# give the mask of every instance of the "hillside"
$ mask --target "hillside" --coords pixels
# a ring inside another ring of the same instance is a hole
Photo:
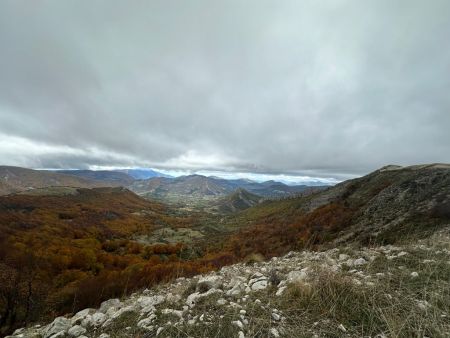
[[[212,210],[221,213],[233,213],[247,209],[260,203],[263,199],[262,197],[251,193],[244,189],[240,188],[235,191],[229,195],[219,200],[213,205]]]
[[[256,251],[267,257],[285,253],[290,250],[327,243],[334,245],[345,242],[358,242],[363,244],[378,243],[395,243],[399,238],[425,236],[450,223],[450,167],[442,165],[427,165],[429,166],[397,167],[394,171],[383,168],[363,177],[341,183],[324,191],[307,196],[279,201],[268,201],[223,220],[228,224],[246,224],[239,233],[235,235],[229,245],[242,256]]]
[[[342,247],[324,251],[313,251],[291,252],[283,257],[276,257],[264,263],[231,265],[215,272],[190,278],[179,278],[172,283],[139,292],[121,299],[111,299],[102,303],[98,309],[87,308],[69,317],[59,317],[45,326],[17,330],[13,337],[77,337],[108,338],[139,337],[218,337],[222,338],[269,337],[446,337],[450,331],[450,264],[450,233],[448,228],[426,240],[394,246],[378,246],[367,248]]]
[[[57,195],[12,195],[0,197],[0,335],[5,327],[13,327],[20,323],[43,318],[51,313],[65,313],[77,308],[95,305],[106,298],[122,294],[125,288],[133,289],[172,277],[175,270],[180,271],[180,264],[176,264],[182,255],[190,256],[185,252],[182,245],[154,243],[141,244],[132,238],[136,236],[149,234],[158,229],[168,227],[175,229],[193,225],[195,221],[192,217],[178,216],[161,204],[145,200],[123,188],[97,188],[93,189],[76,189],[71,194]],[[192,265],[185,267],[195,271],[202,271]]]
[[[261,182],[263,183],[249,182],[245,182],[247,183],[238,186],[249,191],[255,194],[268,198],[281,198],[293,196],[304,195],[323,190],[328,188],[328,186],[322,186],[314,185],[316,186],[300,185],[287,185],[283,183],[271,180],[272,181]]]
[[[106,186],[106,184],[81,177],[77,177],[70,175],[43,170],[35,170],[17,167],[5,166],[0,166],[0,195],[5,195],[29,190],[38,188],[42,188],[58,186],[88,188]]]
[[[125,187],[132,184],[135,179],[131,176],[124,172],[104,170],[59,170],[55,172],[83,178],[90,180],[102,182],[110,186],[121,186]]]

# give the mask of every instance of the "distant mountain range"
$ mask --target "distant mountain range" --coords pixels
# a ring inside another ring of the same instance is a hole
[[[147,179],[155,177],[173,177],[171,176],[152,169],[140,168],[138,169],[120,169],[116,171],[121,172],[122,172],[127,174],[135,179],[139,179],[139,180],[143,179]]]
[[[243,189],[253,194],[266,198],[279,198],[297,195],[307,193],[324,189],[326,187],[312,187],[304,185],[290,186],[280,182],[270,181],[260,183],[244,179],[227,180],[215,177],[208,177],[200,175],[191,175],[174,178],[153,178],[146,180],[138,180],[127,188],[142,196],[174,201],[188,199],[215,199],[223,197],[232,193],[239,189]]]
[[[88,179],[86,176],[62,173],[57,173],[44,170],[35,170],[18,167],[6,166],[0,166],[0,195],[4,195],[21,192],[33,189],[37,189],[49,187],[74,187],[85,188],[104,187],[110,185],[104,181]]]
[[[229,180],[221,178],[198,175],[192,175],[177,177],[170,177],[151,169],[142,169],[104,170],[97,171],[91,170],[59,170],[55,171],[37,170],[15,167],[1,166],[0,171],[0,195],[30,191],[37,189],[41,189],[40,193],[45,193],[45,188],[56,187],[76,187],[83,188],[106,187],[125,187],[139,195],[148,198],[153,198],[168,202],[175,202],[179,203],[192,202],[216,201],[236,192],[237,190],[242,189],[249,193],[257,196],[257,198],[274,199],[304,194],[324,189],[326,187],[301,185],[291,186],[277,181],[268,181],[260,183],[246,179],[237,179]]]
[[[103,182],[112,186],[128,186],[134,182],[135,178],[128,174],[128,173],[116,171],[98,170],[100,171],[86,170],[60,170],[55,173],[61,173],[74,176],[90,180]]]

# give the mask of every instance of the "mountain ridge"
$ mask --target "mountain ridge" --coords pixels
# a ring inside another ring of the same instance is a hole
[[[56,186],[63,186],[85,188],[108,186],[107,184],[96,181],[61,173],[55,173],[51,171],[43,170],[37,170],[11,166],[0,166],[0,195],[22,192],[36,188],[42,188]]]
[[[54,172],[56,172],[83,178],[95,181],[99,181],[103,182],[112,186],[127,186],[133,183],[135,179],[127,173],[118,171],[102,170],[59,170]]]
[[[189,175],[173,178],[164,179],[158,178],[153,178],[146,180],[138,180],[128,187],[133,191],[144,196],[164,199],[168,199],[172,198],[176,200],[206,198],[224,197],[239,188],[245,189],[251,193],[267,198],[280,198],[292,196],[300,194],[308,194],[314,191],[327,188],[327,187],[299,185],[295,186],[290,186],[280,182],[272,181],[263,182],[259,183],[254,181],[243,179],[233,179],[229,180],[221,178],[198,175]]]
[[[249,192],[243,188],[238,188],[230,194],[226,196],[221,198],[214,204],[212,208],[216,210],[220,213],[232,213],[241,211],[249,208],[256,205],[261,202],[262,202],[264,198],[258,195]]]

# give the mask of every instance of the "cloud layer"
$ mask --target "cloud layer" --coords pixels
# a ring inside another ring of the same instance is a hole
[[[406,164],[450,161],[450,43],[450,2],[446,0],[424,1],[288,1],[118,1],[20,1],[4,0],[0,5],[0,163],[33,167],[64,168],[103,166],[149,166],[169,169],[218,170],[242,172],[300,174],[338,178],[367,172],[388,163]]]

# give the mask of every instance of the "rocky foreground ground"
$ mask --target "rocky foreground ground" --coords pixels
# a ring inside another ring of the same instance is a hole
[[[49,325],[19,329],[10,337],[59,338],[66,337],[95,338],[134,337],[372,337],[450,337],[450,237],[447,229],[427,239],[403,245],[362,248],[345,247],[319,252],[311,251],[291,252],[283,257],[275,257],[266,262],[232,265],[212,273],[192,278],[179,278],[171,283],[137,293],[125,299],[111,299],[102,303],[99,309],[85,309],[70,317],[58,317]]]

